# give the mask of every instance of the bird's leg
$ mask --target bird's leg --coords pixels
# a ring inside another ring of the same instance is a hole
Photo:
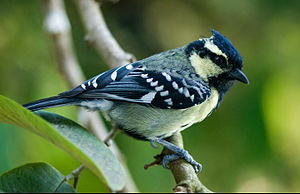
[[[165,155],[162,162],[163,167],[168,169],[167,165],[171,162],[180,158],[185,160],[189,163],[194,167],[196,173],[198,173],[201,171],[202,167],[202,165],[195,161],[191,155],[185,150],[176,146],[173,144],[165,140],[161,139],[157,139],[152,141],[155,142],[174,152],[174,154],[169,155]]]
[[[114,139],[117,134],[118,134],[119,130],[118,126],[115,124],[113,124],[113,126],[111,130],[108,135],[104,141],[105,144],[109,147],[111,144],[112,139]]]
[[[56,188],[54,192],[55,194],[58,190],[63,184],[64,183],[72,179],[74,179],[74,183],[73,185],[74,189],[76,189],[78,184],[79,177],[81,173],[85,168],[85,167],[82,163],[82,165],[73,171],[72,170],[71,174],[68,175],[64,177],[64,178]]]

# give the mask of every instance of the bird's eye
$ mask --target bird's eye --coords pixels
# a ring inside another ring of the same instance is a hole
[[[222,56],[215,56],[214,60],[215,58],[215,63],[222,68],[225,68],[227,64],[226,59]]]

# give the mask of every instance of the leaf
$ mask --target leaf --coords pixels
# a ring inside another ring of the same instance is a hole
[[[5,97],[0,95],[0,122],[2,122],[18,126],[29,130],[48,140],[68,153],[87,167],[92,171],[113,191],[119,191],[125,186],[125,173],[119,162],[110,150],[96,137],[81,126],[70,120],[56,114],[43,111],[37,111],[38,116],[15,102]]]
[[[64,179],[64,175],[48,164],[44,163],[30,163],[32,164],[27,164],[17,168],[11,170],[5,173],[0,176],[0,192],[11,193],[53,193],[62,181]],[[59,193],[74,193],[76,192],[71,185],[66,182],[61,185],[57,191]]]

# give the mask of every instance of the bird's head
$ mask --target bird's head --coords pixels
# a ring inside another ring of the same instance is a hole
[[[186,49],[186,53],[189,58],[189,60],[198,75],[212,86],[221,89],[227,90],[236,80],[247,84],[249,83],[248,79],[242,71],[243,64],[243,60],[240,54],[228,39],[215,30],[211,30],[213,34],[210,38],[204,38],[193,42],[188,45]]]

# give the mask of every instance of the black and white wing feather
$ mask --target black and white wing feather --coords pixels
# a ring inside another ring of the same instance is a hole
[[[73,97],[85,99],[106,99],[116,101],[123,101],[144,104],[152,105],[152,106],[164,109],[185,109],[204,102],[211,94],[210,88],[205,83],[174,76],[167,72],[163,72],[148,70],[143,66],[137,62],[135,63],[116,68],[99,75],[87,81],[81,85],[69,91],[59,94],[63,97]]]
[[[74,97],[79,95],[87,91],[104,88],[104,87],[113,82],[117,82],[121,80],[124,76],[140,66],[142,66],[137,62],[135,63],[129,64],[119,67],[110,70],[96,76],[88,80],[79,86],[76,87],[68,91],[59,94],[59,96],[64,97]]]

